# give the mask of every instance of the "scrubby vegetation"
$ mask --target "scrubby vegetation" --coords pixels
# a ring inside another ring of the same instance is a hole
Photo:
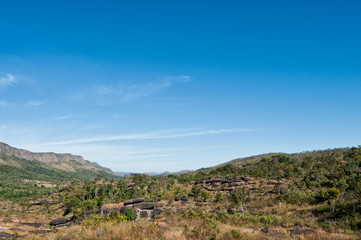
[[[70,239],[78,233],[78,239],[275,239],[286,239],[290,236],[302,236],[308,239],[328,239],[332,237],[342,239],[356,239],[360,237],[361,227],[361,147],[356,148],[340,149],[294,154],[270,154],[248,163],[242,164],[236,161],[217,167],[179,175],[151,176],[140,174],[132,174],[121,179],[116,179],[100,175],[91,180],[74,180],[61,189],[42,187],[53,192],[46,198],[48,205],[36,207],[39,213],[46,211],[48,215],[56,217],[71,216],[77,220],[77,225],[64,229],[60,229],[47,235],[51,239]],[[94,210],[117,206],[127,199],[144,198],[146,202],[155,202],[165,211],[152,222],[132,222],[138,217],[134,211],[128,209],[125,214],[101,215]]]

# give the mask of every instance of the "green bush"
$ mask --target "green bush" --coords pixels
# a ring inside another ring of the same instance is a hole
[[[341,194],[339,189],[332,187],[334,188],[330,188],[327,193],[328,194],[328,198],[331,199],[337,199],[340,195]]]
[[[309,190],[301,191],[303,190],[296,190],[294,191],[290,191],[292,192],[282,195],[281,194],[278,198],[278,200],[283,201],[290,204],[299,204],[297,205],[307,204],[311,203],[315,201],[315,197],[313,192]]]
[[[265,215],[267,216],[263,216],[261,219],[261,223],[262,222],[268,225],[275,223],[277,221],[270,215]]]
[[[76,207],[80,205],[81,202],[80,199],[74,196],[70,197],[64,200],[64,204],[67,209],[72,210],[76,208]]]
[[[132,221],[136,219],[137,215],[134,209],[132,208],[130,208],[126,210],[125,216],[126,216],[128,221]]]
[[[341,194],[339,189],[333,187],[327,190],[322,190],[316,193],[315,197],[316,203],[322,203],[329,200],[337,199],[340,195]]]

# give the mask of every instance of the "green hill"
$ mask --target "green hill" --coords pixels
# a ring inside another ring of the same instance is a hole
[[[120,176],[114,173],[109,169],[102,167],[95,163],[84,160],[82,157],[69,154],[41,153],[32,153],[25,150],[17,149],[2,143],[0,145],[0,196],[4,199],[18,199],[22,197],[26,197],[37,196],[53,187],[63,184],[73,179],[89,180],[101,175],[110,178],[119,178]],[[27,157],[27,159],[19,157],[20,156]]]

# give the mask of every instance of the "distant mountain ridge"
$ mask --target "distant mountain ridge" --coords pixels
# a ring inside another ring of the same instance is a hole
[[[16,148],[4,143],[0,143],[0,182],[5,181],[9,183],[13,181],[21,182],[25,181],[30,182],[42,181],[50,183],[59,183],[68,181],[74,179],[81,179],[85,180],[92,179],[100,175],[112,178],[119,178],[120,176],[112,171],[111,169],[100,166],[98,163],[89,161],[80,156],[67,153],[64,154],[48,152],[40,153],[35,153],[25,150]]]
[[[73,160],[82,164],[85,164],[86,162],[83,158],[83,157],[77,155],[73,155],[69,153],[62,154],[50,152],[35,153],[30,151],[16,148],[4,143],[0,143],[0,152],[2,152],[7,155],[13,156],[31,161],[35,160],[41,162],[47,163],[66,162]]]

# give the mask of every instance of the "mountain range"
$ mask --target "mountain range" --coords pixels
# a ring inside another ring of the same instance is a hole
[[[56,183],[65,182],[74,179],[91,179],[99,175],[102,175],[108,177],[119,178],[120,176],[109,169],[105,168],[94,162],[87,161],[83,157],[67,153],[63,154],[49,152],[35,153],[25,150],[16,148],[4,143],[0,143],[0,179],[2,183],[7,182],[9,183],[13,180],[19,183],[19,181],[28,182],[33,182],[40,181],[48,183]]]

